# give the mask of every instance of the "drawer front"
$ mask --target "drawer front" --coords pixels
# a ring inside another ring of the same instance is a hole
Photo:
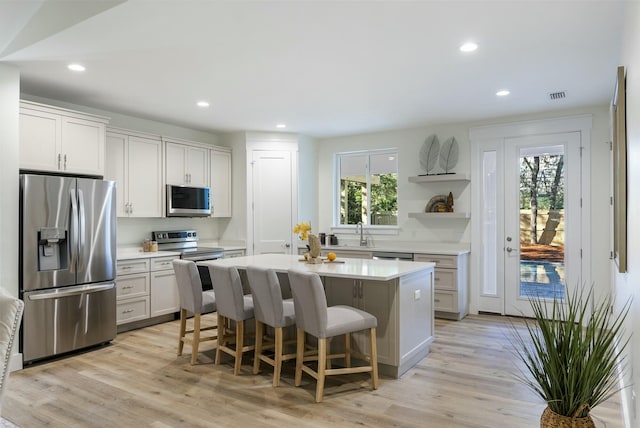
[[[117,261],[117,276],[129,274],[145,272],[149,272],[150,263],[148,257],[143,259],[122,260]]]
[[[135,297],[146,296],[149,294],[150,280],[150,273],[143,273],[139,274],[123,275],[116,278],[116,295],[118,300]]]
[[[149,297],[134,298],[118,301],[116,306],[117,318],[117,323],[118,325],[126,323],[145,319],[149,318]]]
[[[434,304],[434,308],[436,311],[453,312],[458,312],[458,307],[457,303],[458,299],[458,293],[443,292],[435,291]]]
[[[172,260],[179,258],[171,256],[169,257],[160,257],[151,259],[151,271],[173,270],[173,265]]]
[[[436,290],[442,290],[457,291],[457,270],[453,269],[435,269],[434,276],[434,286]]]
[[[436,263],[436,268],[457,268],[457,256],[453,255],[446,255],[424,254],[414,254],[414,261],[427,262],[431,262]]]

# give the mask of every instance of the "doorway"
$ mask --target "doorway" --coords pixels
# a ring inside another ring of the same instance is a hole
[[[250,134],[247,139],[247,204],[248,246],[251,254],[295,254],[295,236],[292,231],[293,225],[297,217],[297,160],[297,140]]]
[[[540,296],[546,303],[564,302],[566,295],[585,281],[589,270],[585,263],[583,244],[588,238],[584,233],[587,219],[581,207],[584,200],[585,184],[582,134],[578,132],[554,132],[520,136],[478,138],[474,142],[472,129],[472,147],[475,168],[474,180],[480,188],[474,193],[472,239],[472,254],[475,260],[472,266],[472,292],[477,310],[519,316],[532,316],[529,299]],[[512,129],[507,135],[518,135]]]

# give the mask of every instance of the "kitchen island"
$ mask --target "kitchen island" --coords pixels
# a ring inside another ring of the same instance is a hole
[[[299,269],[318,273],[323,280],[329,305],[349,305],[367,311],[378,319],[377,338],[379,373],[397,378],[416,364],[428,354],[430,344],[434,339],[434,263],[387,260],[343,259],[338,262],[327,262],[319,264],[309,264],[300,260],[300,256],[276,254],[258,255],[208,261],[197,263],[204,266],[215,264],[235,267],[243,271],[250,265],[273,269],[280,274],[281,283],[289,285],[285,273],[291,269]],[[357,352],[365,353],[368,345],[364,334],[356,333],[352,341],[352,348]],[[332,349],[339,352],[343,342],[337,340],[331,343]]]

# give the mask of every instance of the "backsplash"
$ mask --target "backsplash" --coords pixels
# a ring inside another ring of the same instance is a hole
[[[117,227],[117,246],[141,245],[145,239],[150,239],[152,231],[185,229],[190,228],[195,229],[198,233],[199,239],[204,240],[217,240],[219,237],[219,219],[209,218],[118,218]]]

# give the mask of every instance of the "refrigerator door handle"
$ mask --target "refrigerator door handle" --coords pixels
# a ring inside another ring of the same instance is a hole
[[[79,228],[79,248],[85,248],[85,235],[86,227],[85,206],[84,201],[83,192],[80,188],[78,191],[78,197],[79,201],[78,205],[79,209],[79,219],[80,223]],[[83,261],[81,259],[82,252],[79,252],[78,259],[78,264],[82,265]]]
[[[71,234],[72,238],[70,243],[71,249],[71,264],[70,268],[71,272],[75,272],[78,260],[78,233],[79,229],[78,224],[78,206],[76,194],[76,190],[72,188],[70,191],[70,195],[72,211],[71,216]]]
[[[110,282],[108,283],[104,283],[92,285],[86,285],[74,287],[71,287],[38,293],[30,293],[28,297],[29,300],[45,300],[62,298],[77,295],[88,293],[93,293],[110,289],[115,287],[115,282]]]

